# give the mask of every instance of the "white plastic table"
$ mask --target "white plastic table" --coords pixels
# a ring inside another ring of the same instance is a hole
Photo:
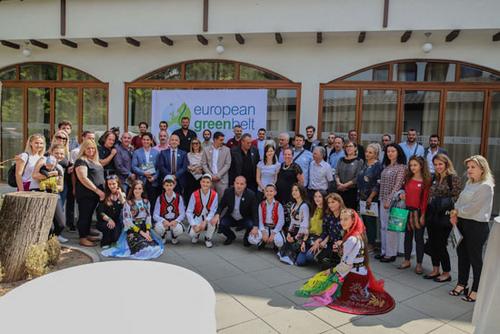
[[[33,280],[17,288],[0,298],[0,332],[12,334],[41,333],[61,334],[118,333],[122,334],[135,333],[153,334],[164,333],[216,333],[215,306],[215,293],[210,284],[198,274],[178,266],[150,261],[114,261],[90,264],[74,267],[52,273]]]

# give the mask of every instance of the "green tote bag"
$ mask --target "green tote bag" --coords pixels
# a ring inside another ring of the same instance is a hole
[[[388,225],[387,229],[390,231],[397,232],[405,232],[406,230],[407,222],[408,220],[409,210],[403,208],[393,207],[390,209]]]

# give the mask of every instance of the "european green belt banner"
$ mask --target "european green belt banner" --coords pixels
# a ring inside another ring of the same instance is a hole
[[[190,117],[190,128],[196,132],[200,138],[206,128],[213,132],[219,131],[225,134],[226,140],[234,136],[232,130],[235,125],[240,125],[245,133],[250,133],[255,138],[259,128],[266,128],[267,110],[267,89],[231,89],[197,90],[153,90],[152,105],[151,129],[154,135],[158,135],[158,125],[160,121],[167,121],[169,126],[169,134],[180,128],[182,117]]]

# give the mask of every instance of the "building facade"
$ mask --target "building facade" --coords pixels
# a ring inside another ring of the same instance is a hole
[[[467,156],[480,153],[487,156],[496,175],[500,179],[500,25],[497,14],[500,10],[500,2],[493,0],[468,1],[446,0],[439,1],[383,0],[354,1],[334,0],[253,0],[146,0],[141,1],[88,0],[9,0],[0,2],[0,80],[2,85],[1,110],[1,161],[22,150],[24,141],[30,133],[41,132],[49,137],[60,119],[71,119],[76,133],[86,129],[101,131],[113,125],[136,132],[138,122],[151,119],[151,92],[155,89],[219,89],[268,88],[268,128],[273,136],[282,131],[303,131],[307,125],[315,125],[323,139],[331,132],[342,134],[353,128],[358,130],[362,142],[379,141],[382,133],[391,133],[397,142],[403,140],[408,129],[415,128],[425,146],[430,134],[439,133],[459,172],[463,172],[462,160]]]

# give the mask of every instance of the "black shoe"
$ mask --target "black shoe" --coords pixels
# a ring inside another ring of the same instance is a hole
[[[436,282],[441,283],[450,282],[452,279],[450,275],[449,277],[448,277],[445,279],[439,279],[439,277],[437,277],[433,279],[435,283]]]
[[[258,246],[258,248],[257,246],[258,250],[261,250],[265,248],[266,244],[265,242],[261,242]]]
[[[247,238],[244,238],[243,243],[244,247],[250,247],[251,245]]]
[[[396,260],[396,256],[391,256],[393,257],[382,257],[380,260],[380,262],[385,263],[395,262]]]
[[[432,275],[427,274],[422,277],[425,279],[429,279],[427,280],[434,279],[440,276],[439,272],[438,274]]]
[[[223,244],[225,245],[229,245],[232,244],[235,239],[235,237],[228,237],[224,242]]]
[[[382,254],[378,254],[373,257],[377,260],[380,260],[386,255]]]

